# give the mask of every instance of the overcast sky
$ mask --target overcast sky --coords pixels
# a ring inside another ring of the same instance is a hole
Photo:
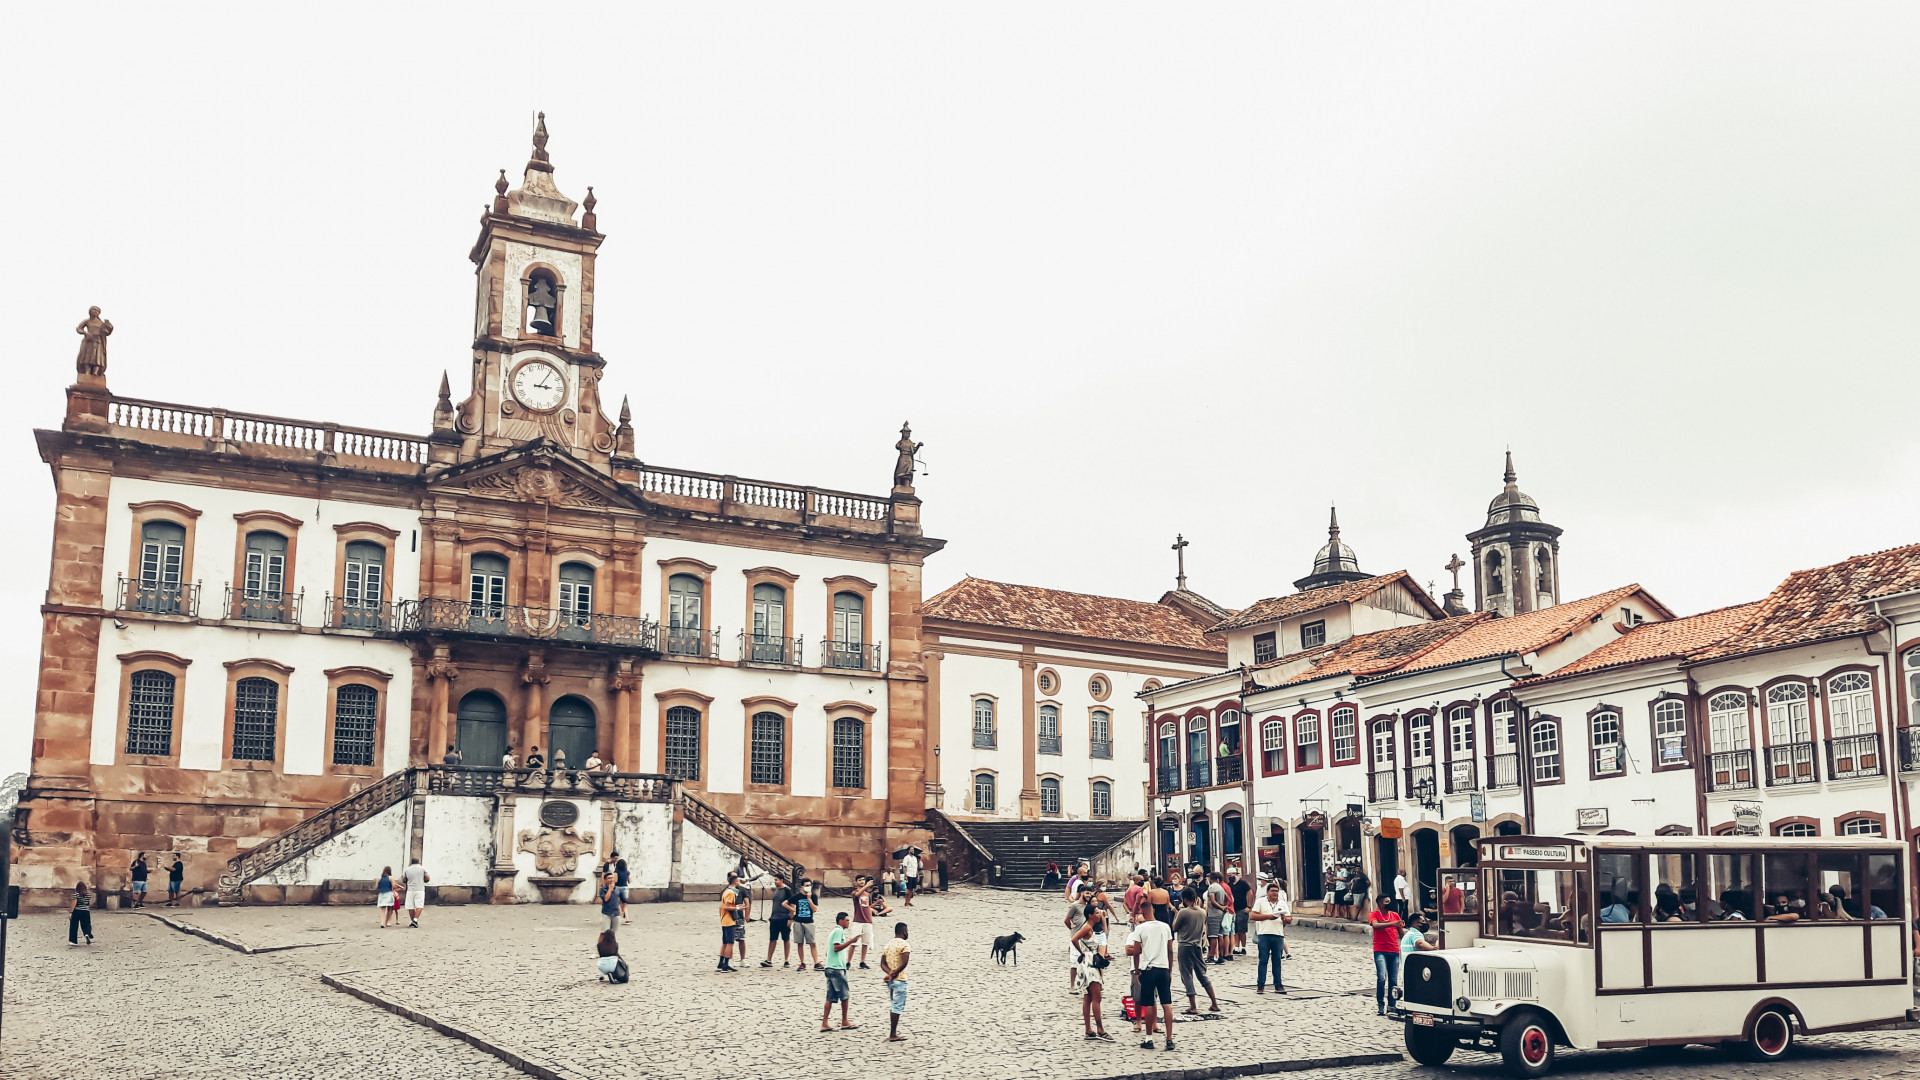
[[[640,456],[658,464],[884,493],[902,419],[924,440],[926,527],[950,543],[927,567],[928,594],[965,574],[1150,600],[1173,583],[1172,537],[1186,533],[1192,587],[1232,607],[1288,590],[1322,541],[1330,501],[1365,569],[1437,580],[1498,489],[1504,447],[1562,539],[1569,598],[1637,580],[1681,613],[1758,597],[1789,570],[1920,539],[1912,401],[1920,271],[1920,9],[1910,4],[1133,5],[1090,3],[612,5],[260,6],[28,5],[11,12],[5,70],[14,253],[0,273],[10,317],[10,428],[0,439],[9,578],[0,584],[0,773],[26,764],[53,499],[29,429],[57,426],[87,305],[114,321],[108,382],[120,394],[425,433],[441,371],[465,366],[472,316],[471,244],[498,168],[519,182],[533,110],[546,110],[559,188],[600,198],[596,330],[608,399],[634,398]]]

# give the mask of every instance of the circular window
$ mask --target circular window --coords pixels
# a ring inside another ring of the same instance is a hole
[[[580,814],[577,804],[569,801],[549,801],[542,804],[539,811],[539,819],[543,825],[552,828],[562,828],[573,825],[579,820]]]
[[[1040,692],[1051,695],[1057,692],[1060,684],[1057,674],[1051,669],[1043,669],[1036,675],[1036,685]]]
[[[1097,701],[1106,701],[1110,695],[1112,687],[1108,678],[1104,675],[1096,674],[1089,680],[1088,689],[1091,696]]]

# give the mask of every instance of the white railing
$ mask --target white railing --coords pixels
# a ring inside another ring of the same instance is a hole
[[[427,440],[399,433],[287,419],[277,417],[116,397],[109,403],[109,421],[112,427],[204,438],[214,441],[306,451],[318,455],[344,455],[419,464],[428,462]]]
[[[869,521],[886,521],[891,515],[891,502],[885,499],[842,492],[687,471],[644,467],[639,474],[639,487],[643,492],[677,497],[710,500],[731,506],[763,508],[800,514],[805,518],[832,516]]]

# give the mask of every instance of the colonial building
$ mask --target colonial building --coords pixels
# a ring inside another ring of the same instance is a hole
[[[477,282],[470,354],[457,405],[445,376],[426,436],[120,397],[108,389],[105,321],[90,318],[62,427],[35,433],[58,494],[31,773],[15,835],[16,880],[42,900],[82,879],[113,887],[136,851],[182,851],[190,890],[243,885],[239,855],[398,771],[429,766],[455,747],[468,766],[498,766],[507,752],[579,766],[595,753],[626,773],[658,774],[785,856],[834,878],[874,867],[900,842],[923,841],[930,749],[919,621],[922,563],[943,544],[922,534],[910,434],[902,428],[889,494],[867,495],[667,467],[647,461],[627,402],[610,418],[598,387],[607,360],[594,350],[595,264],[601,243],[592,191],[578,205],[556,187],[543,118],[518,189],[502,173],[471,252]],[[492,858],[494,897],[526,896],[510,845]]]

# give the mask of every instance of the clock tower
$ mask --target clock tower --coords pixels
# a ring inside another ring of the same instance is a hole
[[[539,438],[564,448],[589,465],[604,470],[615,447],[615,430],[601,411],[598,384],[605,363],[593,348],[593,267],[602,236],[597,230],[592,188],[580,205],[557,190],[547,149],[548,135],[542,112],[533,133],[533,150],[519,188],[510,191],[504,169],[495,184],[496,197],[481,219],[480,234],[470,254],[478,276],[470,392],[453,417],[463,462]]]

